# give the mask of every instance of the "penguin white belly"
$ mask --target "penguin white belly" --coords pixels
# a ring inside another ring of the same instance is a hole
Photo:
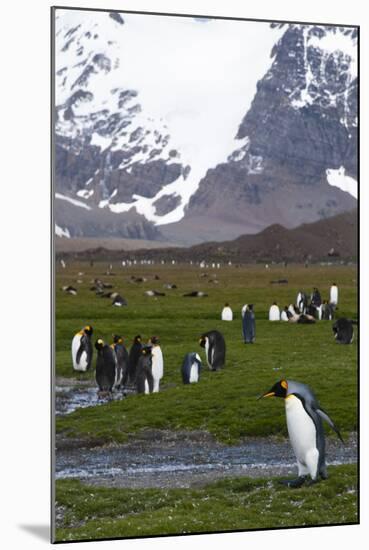
[[[330,302],[336,305],[337,305],[338,301],[338,289],[336,288],[332,288],[330,294]]]
[[[149,385],[147,379],[145,379],[145,392],[143,393],[148,394],[150,393],[149,389]]]
[[[317,306],[318,316],[318,320],[321,320],[322,318],[322,306],[321,304],[318,308]]]
[[[88,366],[87,355],[86,351],[82,351],[79,362],[77,363],[76,359],[78,351],[80,347],[80,343],[82,335],[80,334],[76,334],[73,339],[72,342],[72,354],[73,366],[74,370],[78,371],[82,371],[84,372],[86,371]]]
[[[162,351],[160,347],[155,347],[157,348],[153,348],[152,353],[153,360],[152,362],[153,368],[153,375],[155,369],[156,377],[160,379],[163,377],[164,370],[163,357]]]
[[[84,351],[83,351],[80,358],[79,365],[79,370],[86,371],[88,366],[87,355],[88,354]]]
[[[279,321],[280,319],[280,312],[278,306],[271,306],[269,313],[269,320],[272,321]]]
[[[120,385],[122,378],[121,374],[121,370],[120,368],[116,366],[115,374],[114,387],[115,388]]]
[[[159,392],[159,384],[160,380],[163,376],[163,357],[162,352],[160,347],[156,347],[152,349],[152,372],[154,383],[153,392]]]
[[[300,399],[293,395],[289,395],[285,400],[286,415],[288,432],[292,447],[299,465],[299,475],[309,473],[314,480],[316,478],[318,465],[319,453],[316,446],[316,429],[313,421],[310,416],[306,412]]]
[[[232,321],[233,319],[233,314],[232,310],[228,307],[226,307],[222,310],[221,319],[224,321]]]
[[[197,383],[199,378],[198,367],[198,366],[197,362],[195,362],[191,365],[189,381],[191,383]]]
[[[206,338],[205,343],[205,347],[206,357],[209,368],[213,368],[212,367],[211,361],[213,359],[209,357],[209,342],[208,338]]]
[[[116,354],[114,349],[115,365],[115,376],[114,387],[116,387],[120,385],[122,381],[123,377],[123,371],[120,365],[118,365],[118,362]]]

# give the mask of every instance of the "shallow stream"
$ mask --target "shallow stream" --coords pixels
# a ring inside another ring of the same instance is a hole
[[[208,435],[200,432],[191,433],[187,432],[177,433],[155,431],[147,432],[144,439],[138,439],[124,445],[100,447],[91,449],[81,448],[60,449],[57,453],[56,466],[56,478],[77,478],[92,484],[114,487],[157,487],[164,488],[203,485],[222,478],[239,476],[262,477],[293,475],[297,472],[294,456],[288,440],[280,440],[276,438],[249,438],[238,445],[230,446],[219,444]],[[353,463],[357,462],[357,450],[356,435],[352,434],[344,445],[332,437],[327,440],[327,465],[333,465]]]

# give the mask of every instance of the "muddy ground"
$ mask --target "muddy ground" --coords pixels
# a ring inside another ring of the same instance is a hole
[[[64,438],[61,434],[57,436],[56,443],[55,473],[56,479],[67,478],[79,479],[89,484],[111,487],[140,488],[182,488],[200,486],[227,477],[247,476],[252,477],[269,477],[294,475],[297,471],[294,455],[288,439],[273,437],[246,438],[236,445],[230,446],[219,443],[209,433],[202,431],[183,431],[151,430],[147,429],[131,436],[127,444],[115,445],[100,445],[96,440]],[[80,407],[95,406],[104,403],[107,399],[99,399],[94,381],[90,380],[72,381],[66,378],[57,377],[55,391],[56,415],[66,415]],[[327,438],[327,447],[326,452],[328,465],[351,463],[357,462],[357,435],[352,433],[343,445],[334,435]],[[115,392],[114,399],[123,399],[135,390],[129,389],[124,392]]]
[[[210,435],[202,431],[188,432],[172,432],[161,430],[147,430],[133,436],[127,444],[89,448],[88,443],[77,440],[57,440],[58,450],[56,454],[56,478],[77,478],[89,484],[109,487],[142,488],[154,487],[159,488],[184,488],[200,486],[223,478],[240,476],[255,477],[293,476],[297,472],[294,456],[288,439],[268,438],[248,438],[236,445],[229,446],[219,443]],[[357,462],[357,441],[356,434],[351,434],[344,444],[334,437],[327,438],[327,465],[333,465]]]

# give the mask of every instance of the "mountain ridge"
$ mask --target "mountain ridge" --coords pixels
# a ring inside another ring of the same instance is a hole
[[[197,128],[209,139],[210,134],[205,125],[211,122],[229,149],[228,156],[209,154],[218,141],[203,142],[203,152],[193,145],[199,141],[191,125],[194,113],[185,111],[181,114],[181,105],[166,119],[151,114],[146,101],[154,88],[155,80],[140,89],[126,77],[127,68],[126,47],[133,53],[140,45],[132,41],[143,20],[123,13],[113,17],[107,12],[87,16],[82,12],[57,11],[56,40],[55,188],[57,193],[79,201],[83,214],[79,215],[74,202],[55,200],[55,219],[65,236],[98,237],[114,236],[164,240],[183,245],[235,237],[244,233],[256,233],[271,223],[293,227],[350,210],[356,206],[357,186],[357,85],[356,70],[357,32],[355,28],[297,24],[274,25],[246,22],[248,29],[257,28],[272,47],[261,56],[262,44],[255,41],[255,61],[245,58],[249,64],[236,70],[247,81],[254,64],[261,64],[264,71],[258,76],[250,103],[243,97],[234,134],[229,136],[218,122],[219,110],[227,109],[226,96],[219,96],[218,108]],[[179,21],[178,31],[198,37],[206,33],[206,40],[214,40],[212,26],[224,23],[211,21],[203,25]],[[179,116],[188,142],[184,148],[171,134]],[[219,159],[213,164],[203,165],[206,158]],[[207,109],[197,106],[199,116]],[[230,40],[230,47],[238,45]]]
[[[303,224],[296,228],[288,229],[278,224],[274,224],[253,235],[243,235],[230,241],[204,243],[185,248],[163,248],[128,250],[109,250],[103,247],[88,249],[74,253],[60,252],[59,257],[71,257],[75,259],[107,259],[118,261],[128,258],[186,262],[231,262],[236,263],[279,262],[356,261],[358,253],[358,233],[357,210],[354,210],[308,224]]]

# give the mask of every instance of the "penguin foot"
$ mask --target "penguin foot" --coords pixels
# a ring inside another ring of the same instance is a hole
[[[97,394],[99,399],[111,399],[112,397],[112,393],[110,391],[106,390],[101,390],[97,392]]]
[[[306,485],[307,486],[309,487],[314,485],[319,482],[319,481],[318,477],[317,479],[311,479],[307,480]]]
[[[306,476],[299,476],[298,478],[291,480],[280,480],[280,483],[290,488],[298,488],[302,486],[305,482],[306,480]]]

